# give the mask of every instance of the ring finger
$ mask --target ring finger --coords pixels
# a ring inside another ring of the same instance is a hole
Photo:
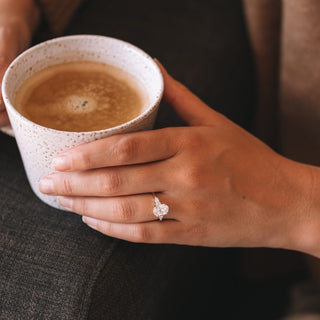
[[[151,193],[147,194],[143,194],[129,196],[113,197],[104,198],[100,197],[58,197],[59,203],[67,209],[81,215],[91,217],[97,219],[115,223],[134,223],[154,221],[159,219],[153,214],[154,203],[154,199]],[[174,208],[170,207],[170,211],[165,218],[170,219],[175,219],[175,212]],[[168,204],[169,201],[164,193],[158,194],[157,195],[163,203]]]

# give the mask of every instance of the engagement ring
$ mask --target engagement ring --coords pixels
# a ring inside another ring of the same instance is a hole
[[[168,205],[164,204],[162,204],[158,198],[155,194],[156,193],[152,193],[154,201],[153,214],[161,221],[162,221],[164,216],[169,212],[169,208]]]

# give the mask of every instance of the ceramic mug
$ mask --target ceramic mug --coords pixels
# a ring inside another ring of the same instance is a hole
[[[45,176],[54,172],[51,164],[54,157],[60,153],[78,145],[117,134],[152,129],[163,91],[163,80],[160,70],[152,58],[140,49],[124,41],[108,37],[92,35],[76,35],[57,38],[39,44],[29,49],[17,57],[8,68],[4,76],[2,84],[2,95],[7,110],[14,135],[16,139],[30,185],[35,194],[44,202],[53,207],[64,210],[55,197],[42,194],[38,188],[39,181]],[[15,108],[15,96],[23,82],[35,73],[47,67],[73,61],[88,61],[104,63],[117,67],[129,73],[139,80],[145,89],[149,99],[143,111],[134,119],[118,126],[98,131],[80,132],[70,132],[56,130],[39,125],[23,117]]]

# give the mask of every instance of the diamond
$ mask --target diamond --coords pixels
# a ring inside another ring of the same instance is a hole
[[[159,201],[158,197],[156,197],[153,193],[154,199],[154,203],[153,214],[161,221],[162,221],[164,216],[169,212],[169,208],[168,205],[164,204],[163,204]]]

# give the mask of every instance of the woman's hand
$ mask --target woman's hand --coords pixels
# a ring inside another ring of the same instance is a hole
[[[229,246],[261,246],[297,249],[307,251],[299,235],[311,226],[305,223],[304,217],[311,217],[309,193],[312,189],[310,167],[293,162],[282,157],[244,130],[207,106],[187,89],[167,74],[162,67],[165,84],[164,97],[190,126],[118,135],[76,147],[62,154],[54,160],[53,164],[56,170],[62,172],[50,175],[40,182],[40,192],[59,196],[59,202],[68,209],[84,216],[83,220],[92,228],[110,236],[136,242],[181,244],[224,247]],[[161,201],[169,206],[169,212],[161,223],[153,214],[153,191]],[[298,237],[299,241],[292,240]]]
[[[28,48],[31,40],[32,34],[38,23],[39,19],[39,11],[33,0],[0,0],[0,84],[7,68],[11,62],[19,53]],[[4,106],[0,91],[0,127],[4,126],[9,124],[9,120]]]

